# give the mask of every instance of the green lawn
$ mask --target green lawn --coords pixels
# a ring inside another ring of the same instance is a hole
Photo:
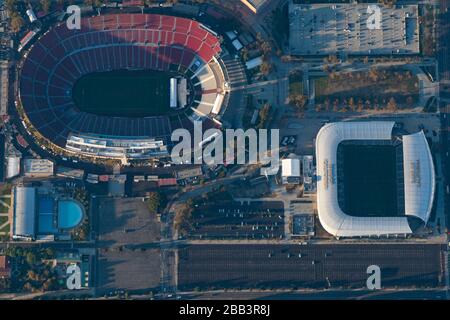
[[[316,96],[322,96],[323,94],[323,92],[325,92],[328,86],[328,81],[327,77],[321,77],[314,80],[314,84],[315,88]]]
[[[78,108],[82,111],[99,115],[131,117],[140,117],[160,115],[168,113],[171,111],[169,104],[170,98],[170,75],[167,73],[152,71],[134,71],[121,70],[115,71],[89,74],[83,77],[76,82],[73,89],[73,98]]]
[[[1,197],[0,195],[0,200],[8,204],[9,206],[11,203],[11,198],[9,197]]]
[[[2,216],[0,216],[0,226],[7,222],[8,221],[8,217]]]
[[[0,203],[0,213],[8,213],[9,208]]]
[[[0,233],[9,233],[10,231],[10,224],[7,224],[5,227],[1,228],[0,229]]]
[[[289,84],[289,93],[292,94],[303,94],[303,83],[298,81],[297,82],[293,82]]]
[[[289,94],[303,95],[303,73],[300,71],[293,71],[289,76]]]
[[[4,185],[0,190],[0,195],[7,195],[11,194],[11,192],[12,186],[8,184]]]

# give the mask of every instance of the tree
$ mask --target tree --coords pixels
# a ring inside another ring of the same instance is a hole
[[[378,80],[379,76],[379,74],[377,70],[373,68],[369,70],[369,77],[371,81],[372,79],[372,82],[376,82]]]
[[[36,255],[32,252],[27,252],[25,258],[28,265],[33,266],[36,262]]]
[[[362,112],[363,108],[363,101],[360,97],[358,100],[357,106],[358,104],[357,110],[359,111],[357,112]]]
[[[339,109],[339,100],[340,99],[336,98],[333,103],[333,112],[337,112]]]
[[[324,102],[325,111],[329,112],[330,110],[330,106],[331,102],[329,98],[327,97]]]
[[[408,96],[406,100],[406,102],[408,106],[409,107],[413,107],[414,101],[414,99],[410,96]]]
[[[266,76],[269,75],[272,70],[272,64],[268,61],[264,60],[260,66],[260,72],[264,75]]]
[[[247,62],[249,59],[249,50],[247,48],[243,48],[241,51],[241,57],[243,62]]]
[[[392,7],[396,4],[396,0],[379,0],[378,2],[383,5],[390,8],[391,7]]]
[[[46,259],[50,259],[54,257],[55,254],[53,249],[49,247],[49,248],[44,249],[44,251],[43,252]]]
[[[289,104],[290,104],[296,108],[300,115],[303,115],[306,110],[306,104],[307,100],[305,96],[300,94],[293,94],[289,95]]]
[[[41,3],[42,10],[44,13],[48,13],[51,6],[51,1],[49,0],[40,0],[40,5]]]
[[[34,289],[31,283],[30,282],[26,282],[23,287],[24,290],[29,292],[33,290]]]
[[[388,102],[387,107],[387,109],[390,111],[396,111],[397,109],[397,105],[395,100],[392,96]]]
[[[150,194],[149,192],[149,197],[147,201],[147,205],[150,212],[153,213],[157,213],[162,203],[162,198],[160,193],[158,192],[151,192]]]
[[[16,33],[20,31],[20,30],[24,24],[24,19],[17,13],[13,13],[11,16],[11,27],[12,31]]]
[[[0,278],[0,292],[5,291],[5,292],[9,290],[11,285],[10,279],[6,278]]]
[[[348,105],[350,109],[350,110],[355,111],[355,104],[353,96],[352,98],[351,96],[348,102]]]
[[[103,5],[104,1],[105,0],[86,0],[83,2],[87,5],[90,5],[96,7],[101,7]]]
[[[5,2],[5,6],[7,10],[8,10],[10,14],[14,12],[18,12],[15,10],[17,10],[16,8],[17,0],[6,0]]]
[[[38,281],[39,277],[37,273],[32,270],[29,270],[27,273],[27,278],[32,281]]]
[[[183,204],[175,210],[175,215],[174,224],[179,233],[183,235],[187,234],[187,233],[191,227],[191,222],[192,216],[194,209],[194,203],[192,199],[190,199],[185,203]]]
[[[257,126],[260,129],[266,127],[266,126],[269,121],[271,107],[269,104],[265,104],[261,109],[259,113],[259,122]]]
[[[42,286],[43,291],[48,291],[55,290],[57,286],[57,281],[55,277],[52,277],[46,280],[45,280]]]

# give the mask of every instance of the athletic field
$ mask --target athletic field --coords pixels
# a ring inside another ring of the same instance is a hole
[[[82,111],[99,115],[129,117],[140,117],[162,115],[170,112],[170,90],[170,75],[166,73],[154,71],[134,71],[121,70],[115,71],[89,74],[79,79],[75,84],[73,90],[73,98],[78,108]]]
[[[381,216],[386,217],[403,215],[397,206],[397,179],[396,156],[395,148],[390,145],[346,145],[342,147],[342,159],[344,195],[344,208],[342,208],[346,214],[353,216]]]

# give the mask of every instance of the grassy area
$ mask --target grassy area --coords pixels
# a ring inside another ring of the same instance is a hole
[[[418,78],[409,71],[398,68],[391,68],[387,69],[373,69],[368,72],[332,73],[327,77],[322,77],[315,79],[316,102],[318,103],[338,101],[339,104],[354,104],[362,104],[366,108],[385,108],[390,99],[394,99],[396,104],[400,106],[412,107],[418,101],[419,95],[419,85]]]
[[[2,187],[0,187],[0,196],[3,195],[10,195],[11,193],[12,186],[10,184],[6,184]]]
[[[314,80],[315,91],[316,93],[316,97],[320,97],[321,96],[326,95],[327,89],[328,85],[329,87],[329,82],[328,77],[321,77]]]
[[[151,71],[132,71],[120,70],[111,72],[93,73],[85,76],[77,81],[73,89],[73,98],[78,108],[83,111],[100,115],[113,116],[140,117],[166,114],[170,112],[169,99],[169,81],[171,76],[167,73]]]
[[[420,45],[422,53],[426,56],[435,56],[435,50],[434,27],[435,15],[433,6],[427,5],[423,7],[422,15],[420,18],[422,22],[420,26],[420,31],[421,35],[420,40]]]
[[[289,75],[289,94],[292,95],[303,95],[303,75],[301,71],[297,71],[292,73]]]
[[[0,213],[8,213],[9,208],[0,203]]]
[[[4,202],[9,205],[11,205],[11,198],[9,197],[1,197],[0,195],[0,200]]]
[[[4,224],[8,222],[8,217],[2,216],[0,216],[0,228],[0,232],[9,232],[9,222],[5,227],[1,227]]]
[[[9,223],[2,228],[0,228],[0,234],[3,233],[9,234],[10,232],[10,225]]]
[[[1,225],[7,222],[8,221],[8,217],[2,216],[0,216],[0,225]]]
[[[289,94],[303,94],[303,83],[301,82],[293,82],[289,84]]]

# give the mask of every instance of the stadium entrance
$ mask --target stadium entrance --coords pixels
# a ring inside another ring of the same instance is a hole
[[[98,115],[121,117],[146,117],[163,115],[175,112],[170,107],[170,80],[173,75],[166,72],[161,72],[149,70],[117,70],[113,71],[87,74],[76,81],[72,93],[75,104],[82,111]]]

